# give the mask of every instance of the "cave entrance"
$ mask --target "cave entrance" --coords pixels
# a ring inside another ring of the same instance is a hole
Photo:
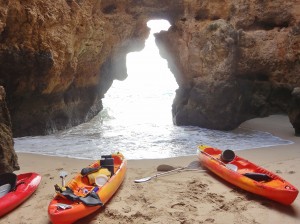
[[[123,81],[115,80],[113,84],[106,94],[103,100],[104,110],[110,118],[113,117],[113,121],[130,126],[139,125],[142,129],[144,124],[159,125],[172,125],[172,119],[171,106],[175,95],[175,91],[178,87],[173,74],[171,72],[168,67],[167,61],[160,56],[159,53],[158,47],[156,46],[154,34],[162,30],[166,30],[170,27],[170,23],[165,20],[151,20],[146,24],[151,30],[148,39],[146,40],[144,50],[137,52],[132,52],[127,54],[126,61],[128,77]]]

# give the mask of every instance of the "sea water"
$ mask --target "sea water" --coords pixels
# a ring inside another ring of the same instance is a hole
[[[189,126],[184,126],[178,127],[170,124],[153,123],[149,120],[144,122],[134,122],[130,119],[126,120],[108,115],[111,109],[107,108],[105,110],[89,122],[67,130],[59,132],[55,134],[44,136],[14,138],[16,152],[24,152],[75,158],[92,159],[99,159],[101,155],[109,154],[115,152],[121,152],[125,155],[127,159],[165,158],[190,155],[196,155],[197,151],[197,146],[201,144],[206,144],[223,149],[239,150],[278,145],[291,144],[292,142],[277,137],[265,132],[239,128],[233,131],[218,131]]]
[[[101,155],[109,154],[115,152],[122,152],[127,159],[165,158],[192,155],[196,155],[198,145],[205,144],[224,149],[240,150],[277,145],[291,144],[292,142],[273,136],[269,133],[239,128],[233,131],[219,131],[190,126],[175,126],[172,122],[171,106],[178,86],[173,75],[168,68],[167,61],[161,58],[155,43],[153,33],[159,30],[152,30],[143,52],[128,53],[127,60],[128,78],[123,81],[115,81],[103,100],[104,109],[90,121],[75,127],[46,136],[24,137],[14,139],[16,151],[74,158],[93,159],[99,159]]]

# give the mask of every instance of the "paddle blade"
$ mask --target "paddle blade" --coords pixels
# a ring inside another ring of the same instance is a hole
[[[147,177],[143,178],[134,180],[135,183],[139,183],[146,182],[150,180],[151,180],[152,177]]]
[[[67,171],[62,170],[62,172],[61,170],[59,174],[60,178],[64,178],[67,177],[68,173]]]
[[[176,169],[174,166],[169,165],[165,164],[162,164],[158,166],[157,169],[158,172],[165,172],[170,171]]]
[[[60,171],[59,175],[62,180],[62,187],[66,186],[65,185],[65,178],[67,177],[68,173],[68,172],[63,170],[61,171]]]

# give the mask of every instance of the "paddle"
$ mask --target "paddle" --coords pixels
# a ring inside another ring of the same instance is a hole
[[[62,171],[64,170],[60,171],[59,175],[62,180],[62,187],[66,186],[65,185],[65,177],[67,177],[68,173],[67,171]]]
[[[236,165],[232,164],[226,164],[220,160],[203,151],[201,150],[200,152],[204,154],[212,159],[213,159],[220,163],[230,170],[235,171],[235,173],[238,169],[238,167]]]
[[[193,168],[194,164],[194,162],[191,163],[187,166],[186,167],[182,167],[176,168],[172,170],[160,173],[154,174],[156,175],[146,177],[139,179],[134,180],[135,183],[139,183],[146,182],[154,178],[158,178],[157,177],[161,176],[174,172],[184,170],[199,170],[201,169],[197,169]],[[204,171],[206,172],[206,170],[201,170]],[[170,167],[172,167],[171,165]]]

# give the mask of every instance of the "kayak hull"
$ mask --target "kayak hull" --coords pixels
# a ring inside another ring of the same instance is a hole
[[[103,186],[98,189],[97,193],[103,205],[88,206],[83,203],[79,201],[73,201],[62,197],[58,193],[50,203],[48,207],[48,214],[50,219],[52,223],[57,224],[62,224],[73,223],[78,220],[92,213],[101,208],[105,203],[109,201],[118,189],[122,183],[124,179],[126,173],[127,167],[127,162],[121,153],[116,154],[111,154],[115,161],[114,168],[115,172]],[[87,189],[91,190],[98,186],[92,186],[88,184],[84,181],[84,177],[79,173],[65,186],[69,186],[75,193],[80,191],[74,189],[72,182],[76,181],[79,188],[82,189]],[[99,166],[99,162],[97,161],[89,166],[94,167]],[[62,204],[70,208],[62,209],[58,206]]]
[[[291,184],[277,175],[249,161],[238,156],[236,156],[231,162],[227,163],[223,162],[221,159],[222,150],[208,146],[202,145],[198,147],[199,149],[198,157],[201,164],[208,169],[223,179],[232,184],[238,187],[247,191],[267,198],[285,205],[291,205],[296,198],[298,194],[298,190]],[[227,164],[232,164],[237,167],[236,171],[228,168]],[[264,180],[258,179],[256,178],[263,175],[268,178]],[[253,180],[251,176],[255,177]]]
[[[2,197],[0,199],[0,217],[1,217],[8,213],[17,207],[32,195],[35,191],[40,183],[41,179],[41,175],[40,175],[36,173],[25,173],[17,175],[17,179],[16,188],[14,191],[8,193]]]

